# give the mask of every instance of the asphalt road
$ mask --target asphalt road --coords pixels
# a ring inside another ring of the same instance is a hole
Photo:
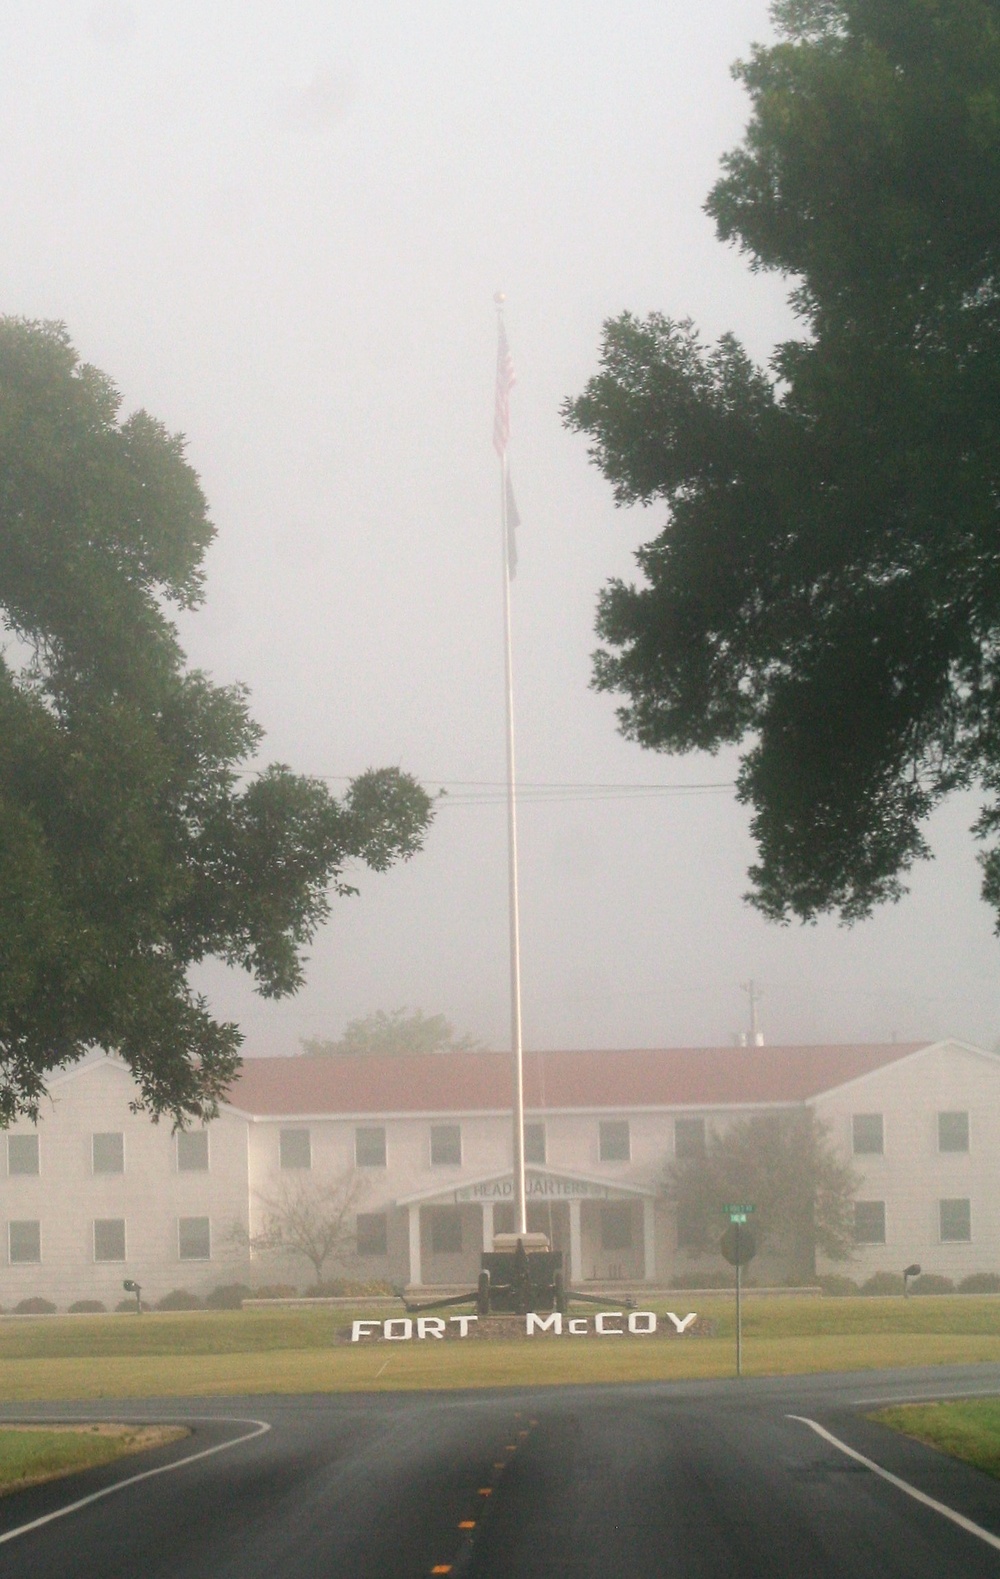
[[[1000,1575],[1000,1483],[873,1425],[864,1416],[869,1402],[1000,1392],[1000,1365],[824,1377],[464,1394],[398,1394],[152,1401],[136,1406],[8,1406],[2,1418],[187,1419],[192,1434],[178,1445],[0,1500],[0,1574],[18,1579],[397,1579],[449,1572],[467,1579],[616,1576],[642,1579],[968,1579]],[[998,1538],[996,1547],[858,1461],[794,1415],[806,1417],[892,1476]],[[82,1506],[5,1540],[4,1536],[77,1502]],[[142,1477],[110,1494],[83,1501],[134,1476]]]

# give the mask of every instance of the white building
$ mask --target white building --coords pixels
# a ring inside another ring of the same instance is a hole
[[[260,1230],[266,1202],[289,1180],[337,1180],[356,1168],[362,1186],[349,1274],[423,1286],[474,1282],[480,1250],[512,1222],[509,1057],[500,1053],[451,1053],[397,1058],[248,1059],[219,1116],[207,1129],[178,1134],[129,1110],[136,1091],[125,1065],[110,1057],[90,1062],[54,1079],[37,1127],[19,1123],[2,1139],[3,1247],[0,1306],[39,1294],[63,1306],[82,1297],[117,1303],[124,1277],[138,1280],[151,1300],[178,1286],[202,1293],[224,1282],[311,1281],[307,1267],[251,1262],[237,1239]],[[934,1044],[555,1052],[526,1055],[526,1139],[530,1227],[544,1229],[563,1252],[571,1279],[661,1283],[721,1266],[719,1259],[694,1259],[679,1241],[674,1209],[659,1193],[665,1164],[704,1143],[705,1133],[750,1112],[812,1106],[864,1178],[856,1208],[856,1258],[841,1269],[858,1278],[914,1262],[957,1279],[970,1272],[1000,1270],[1000,1058],[955,1041]]]

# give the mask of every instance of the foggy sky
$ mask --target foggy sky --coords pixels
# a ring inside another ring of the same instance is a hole
[[[307,987],[292,1001],[268,1006],[220,966],[199,973],[217,1011],[245,1025],[248,1053],[296,1052],[299,1036],[337,1035],[350,1017],[417,1004],[502,1047],[508,1032],[504,807],[458,804],[458,782],[504,778],[497,464],[491,443],[495,329],[493,291],[504,288],[515,369],[511,466],[523,523],[514,593],[519,771],[524,781],[595,784],[731,782],[736,759],[651,755],[617,737],[613,700],[588,691],[595,596],[608,575],[630,575],[632,550],[657,530],[662,510],[617,512],[581,441],[563,432],[558,407],[594,370],[602,320],[626,308],[692,316],[710,338],[732,327],[759,358],[793,329],[781,281],[752,276],[700,211],[722,152],[739,139],[747,104],[727,68],[769,29],[759,0],[509,0],[502,6],[423,0],[345,6],[312,0],[9,0],[0,10],[0,311],[65,320],[81,353],[117,379],[129,409],[140,404],[186,435],[220,534],[209,556],[207,606],[180,622],[189,657],[222,683],[243,678],[268,736],[262,757],[339,780],[372,765],[400,764],[432,787],[452,786],[421,856],[386,876],[360,875],[361,898],[342,902],[312,949]],[[568,799],[523,807],[521,856],[525,1040],[530,1047],[725,1043],[747,1020],[740,983],[753,976],[764,989],[761,1018],[768,1041],[900,1039],[949,1034],[991,1045],[1000,1033],[997,951],[968,833],[976,803],[957,799],[930,826],[937,859],[914,874],[911,896],[860,927],[774,928],[742,903],[751,851],[746,814],[727,790],[644,801]]]

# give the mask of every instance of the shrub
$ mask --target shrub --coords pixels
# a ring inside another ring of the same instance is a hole
[[[31,1315],[51,1314],[56,1312],[57,1306],[52,1302],[42,1297],[35,1296],[22,1299],[14,1308],[14,1314]]]
[[[159,1311],[183,1311],[198,1310],[204,1308],[204,1302],[196,1295],[184,1289],[175,1289],[163,1296],[156,1304],[155,1308]]]
[[[933,1295],[950,1294],[954,1292],[955,1286],[953,1280],[945,1276],[932,1273],[925,1273],[912,1280],[910,1284],[910,1291],[915,1294]]]
[[[889,1272],[877,1272],[870,1277],[861,1285],[860,1294],[870,1296],[888,1296],[902,1294],[904,1290],[904,1282],[901,1274]]]
[[[70,1304],[67,1310],[71,1313],[105,1313],[107,1308],[101,1300],[81,1299]]]
[[[679,1290],[692,1289],[735,1289],[735,1271],[719,1270],[709,1271],[672,1278],[670,1284],[671,1288]]]
[[[262,1299],[293,1298],[298,1296],[298,1290],[295,1286],[284,1284],[273,1284],[269,1285],[262,1285],[252,1291],[252,1298]]]
[[[224,1310],[240,1309],[243,1298],[252,1297],[252,1291],[249,1286],[241,1283],[234,1283],[215,1287],[206,1297],[204,1303],[206,1308]]]
[[[115,1309],[116,1313],[130,1313],[135,1314],[137,1311],[137,1306],[134,1298],[124,1298],[116,1304]],[[150,1307],[146,1302],[142,1302],[141,1307],[141,1311],[145,1312],[149,1311]]]
[[[858,1295],[859,1287],[855,1280],[847,1276],[839,1274],[829,1274],[817,1277],[816,1282],[821,1289],[824,1295],[835,1297],[846,1297]]]
[[[1000,1276],[996,1273],[971,1273],[966,1277],[962,1277],[962,1281],[959,1285],[959,1293],[1000,1293]]]

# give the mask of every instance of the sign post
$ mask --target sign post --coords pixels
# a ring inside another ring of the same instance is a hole
[[[743,1203],[723,1206],[723,1211],[729,1216],[730,1226],[723,1235],[721,1245],[722,1254],[736,1269],[736,1375],[742,1377],[742,1318],[741,1283],[742,1267],[752,1259],[756,1252],[756,1243],[753,1233],[746,1227],[748,1216],[756,1210],[754,1204]]]

